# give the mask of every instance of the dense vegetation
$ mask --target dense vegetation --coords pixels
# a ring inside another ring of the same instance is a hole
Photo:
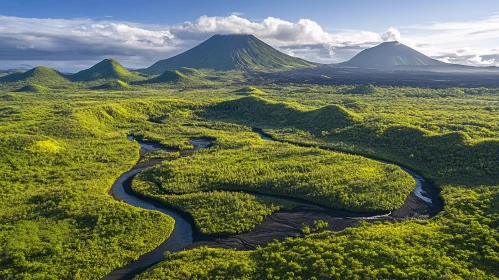
[[[319,134],[323,131],[330,131],[334,129],[352,126],[362,121],[362,116],[348,110],[342,106],[336,105],[328,105],[318,109],[313,110],[309,110],[295,103],[283,103],[277,102],[253,95],[251,96],[234,100],[224,101],[208,108],[203,115],[208,118],[237,122],[253,126],[265,126],[288,127],[298,128],[310,130],[314,133]]]
[[[240,133],[216,141],[214,147],[206,151],[202,151],[191,157],[165,163],[142,172],[133,182],[134,190],[143,192],[141,185],[147,186],[147,192],[166,195],[178,195],[220,190],[245,191],[299,198],[330,207],[340,209],[371,212],[396,209],[400,207],[409,193],[414,189],[415,183],[411,176],[396,166],[380,163],[357,156],[329,152],[314,148],[302,148],[286,144],[243,138],[246,134]],[[168,201],[168,196],[162,196]]]
[[[380,279],[497,279],[499,263],[499,188],[497,146],[499,135],[499,101],[497,89],[434,89],[375,87],[367,92],[353,91],[354,86],[259,86],[265,97],[242,97],[237,91],[242,86],[219,89],[187,90],[142,88],[138,91],[53,90],[40,94],[9,91],[19,88],[21,84],[0,84],[1,123],[0,150],[0,278],[29,279],[97,279],[154,248],[170,234],[173,220],[157,212],[139,210],[111,198],[107,192],[116,178],[139,160],[138,145],[125,139],[131,131],[145,138],[183,149],[191,147],[186,140],[195,137],[215,137],[220,147],[236,150],[237,145],[266,149],[270,147],[284,147],[293,151],[318,151],[279,143],[261,142],[248,128],[236,124],[261,127],[278,139],[328,146],[393,160],[412,167],[437,182],[445,203],[444,212],[429,220],[412,220],[391,224],[372,224],[335,233],[325,232],[275,243],[252,252],[202,248],[168,255],[167,260],[139,277],[144,279],[171,278],[194,278],[275,279],[279,277],[310,279]],[[276,201],[264,201],[253,195],[221,191],[203,192],[179,195],[175,203],[193,213],[199,213],[199,220],[211,223],[209,217],[225,217],[217,213],[228,213],[251,226],[279,207],[289,207]],[[225,157],[215,146],[195,156],[166,164],[174,166],[189,161],[196,163],[214,156]],[[228,223],[226,229],[210,227],[210,231],[228,232],[247,228]],[[247,143],[236,143],[231,149],[229,137],[242,134]],[[247,209],[254,209],[255,215],[243,216]],[[225,79],[222,74],[210,73],[214,77]],[[211,206],[203,209],[198,200]],[[83,88],[97,85],[88,83]]]
[[[265,217],[276,211],[293,208],[294,204],[285,202],[281,200],[255,196],[250,194],[235,192],[215,191],[194,193],[183,195],[163,195],[157,194],[151,195],[154,191],[153,186],[142,184],[134,187],[135,191],[140,191],[143,195],[157,200],[170,207],[177,209],[188,214],[193,218],[196,228],[201,234],[208,235],[224,235],[242,233],[250,230],[262,222]]]
[[[43,93],[49,91],[50,91],[50,89],[46,87],[40,85],[34,84],[29,84],[15,91],[18,92],[24,92],[39,93]]]
[[[275,243],[252,252],[238,252],[229,250],[204,248],[173,254],[168,254],[165,261],[136,278],[139,279],[211,279],[217,277],[225,279],[410,279],[496,279],[498,275],[499,249],[497,226],[499,217],[497,195],[499,188],[482,187],[471,190],[463,188],[453,188],[443,193],[448,203],[443,214],[429,221],[412,220],[394,224],[366,224],[359,228],[354,228],[335,233],[325,232]]]
[[[247,231],[255,227],[267,216],[275,211],[292,208],[295,204],[276,199],[231,191],[204,191],[174,194],[165,193],[157,187],[156,183],[146,179],[152,173],[148,170],[139,174],[133,181],[132,188],[139,195],[158,200],[168,206],[189,214],[193,219],[199,232],[209,235],[235,234]],[[229,148],[234,148],[248,141],[255,140],[256,136],[245,127],[215,123],[198,123],[194,120],[190,126],[179,126],[178,121],[190,119],[188,115],[183,118],[169,118],[169,125],[160,124],[156,123],[143,132],[138,132],[134,134],[143,140],[158,142],[176,149],[183,149],[183,152],[151,152],[144,155],[141,161],[157,158],[174,159],[187,152],[194,147],[187,140],[191,138],[206,137],[213,139],[218,138],[217,142],[225,141]],[[181,162],[189,159],[183,158],[171,162],[166,160],[163,164]],[[179,113],[176,110],[169,113],[169,117]],[[199,151],[192,157],[196,157],[205,151]]]
[[[173,228],[173,220],[159,212],[139,210],[114,200],[107,194],[112,182],[138,159],[138,147],[124,137],[123,133],[113,125],[100,122],[99,129],[89,130],[86,125],[92,122],[92,115],[61,100],[54,102],[41,100],[40,96],[29,94],[20,101],[3,101],[0,149],[2,155],[0,174],[0,279],[97,279],[106,274],[113,268],[123,265],[155,247],[168,237]]]
[[[178,84],[184,82],[186,82],[187,76],[179,71],[177,70],[166,70],[164,73],[158,76],[151,79],[145,80],[137,83],[142,84],[162,83],[171,84]]]
[[[266,93],[263,91],[253,86],[248,86],[241,88],[235,91],[235,93],[237,93],[241,95],[262,95]]]
[[[339,91],[336,95],[303,94],[277,95],[275,99],[298,102],[314,111],[321,104],[341,104],[362,116],[361,121],[320,131],[315,127],[306,128],[303,124],[283,121],[275,111],[286,112],[288,106],[284,104],[267,109],[268,103],[253,98],[251,104],[240,101],[227,101],[231,106],[217,104],[204,111],[205,116],[220,120],[225,119],[236,123],[262,125],[277,139],[332,147],[394,160],[419,170],[432,179],[443,189],[442,196],[446,204],[444,211],[438,217],[425,221],[406,221],[395,224],[373,224],[336,233],[327,232],[277,243],[250,253],[203,248],[192,251],[167,256],[167,261],[140,276],[139,279],[153,279],[159,277],[192,278],[278,279],[285,277],[292,279],[377,279],[382,278],[411,279],[496,279],[499,274],[499,217],[498,198],[499,188],[497,146],[497,114],[490,113],[499,110],[497,96],[486,94],[491,90],[434,90],[387,88],[358,97],[358,92],[350,93],[348,88],[307,88],[310,92]],[[256,112],[268,112],[252,117]],[[290,90],[302,90],[306,88],[291,88]]]
[[[396,166],[384,164],[356,156],[327,152],[319,149],[301,148],[293,145],[263,141],[247,127],[210,122],[196,121],[192,114],[181,114],[182,111],[172,111],[160,120],[156,119],[155,126],[134,134],[143,140],[158,142],[167,146],[183,149],[191,149],[192,145],[184,145],[190,137],[206,137],[217,139],[212,148],[196,152],[193,156],[172,161],[165,161],[160,165],[139,173],[132,183],[132,189],[140,195],[159,200],[169,206],[190,214],[193,218],[199,231],[204,234],[231,234],[244,232],[253,228],[262,221],[264,217],[275,211],[293,206],[283,201],[239,193],[235,191],[245,191],[299,198],[334,208],[369,212],[395,209],[401,206],[407,196],[415,187],[414,180],[406,173]],[[190,122],[189,126],[184,125],[186,121]]]
[[[101,85],[93,87],[93,89],[94,89],[101,90],[99,89],[105,90],[109,90],[120,91],[129,89],[130,87],[128,84],[120,80],[114,80],[116,81],[111,81]]]

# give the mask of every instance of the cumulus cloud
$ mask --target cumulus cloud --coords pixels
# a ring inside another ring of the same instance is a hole
[[[382,35],[383,40],[386,42],[393,41],[399,41],[401,40],[401,36],[400,32],[396,29],[392,27],[390,27],[388,31]]]
[[[491,52],[480,50],[472,49],[464,51],[461,49],[456,50],[449,50],[448,52],[444,52],[434,57],[442,61],[449,63],[466,65],[479,66],[499,66],[499,52],[488,54]]]
[[[148,66],[157,60],[167,58],[196,45],[214,34],[253,34],[267,43],[286,53],[312,61],[326,63],[334,63],[347,60],[363,49],[374,46],[385,41],[400,41],[443,61],[473,65],[496,65],[499,60],[495,56],[499,51],[469,46],[462,40],[472,38],[475,43],[493,35],[499,38],[499,16],[486,19],[479,22],[463,23],[445,23],[397,28],[392,27],[382,34],[364,30],[347,30],[332,32],[327,32],[316,22],[310,19],[300,19],[296,23],[273,17],[269,17],[261,21],[252,21],[242,17],[240,13],[234,12],[231,16],[217,17],[202,16],[195,20],[169,26],[147,25],[130,22],[120,22],[109,19],[102,20],[88,19],[43,19],[0,16],[0,68],[7,68],[14,64],[28,63],[32,65],[44,64],[61,68],[62,70],[73,71],[89,66],[102,58],[113,57],[121,61],[124,65],[135,68]],[[445,45],[446,41],[454,42],[453,46]]]

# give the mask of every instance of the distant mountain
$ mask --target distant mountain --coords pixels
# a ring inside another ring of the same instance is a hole
[[[42,66],[39,66],[25,72],[17,72],[6,76],[0,77],[0,82],[27,82],[40,85],[55,84],[66,83],[68,81],[65,76],[61,73],[54,69]]]
[[[73,75],[67,76],[73,81],[91,81],[104,79],[107,80],[119,80],[128,81],[134,79],[135,75],[130,72],[126,69],[117,61],[113,59],[106,59],[87,69],[79,72]]]
[[[21,64],[17,66],[12,69],[21,70],[28,70],[33,68],[35,67],[29,64]]]
[[[12,73],[17,72],[26,71],[35,67],[32,66],[27,64],[23,64],[7,69],[0,69],[0,73]]]
[[[401,66],[439,66],[446,65],[446,63],[430,58],[419,52],[407,46],[396,41],[391,42],[386,42],[372,48],[366,49],[362,51],[354,57],[348,61],[340,64],[342,66],[366,68],[389,68]]]
[[[211,69],[219,71],[223,71],[237,69],[290,69],[300,67],[311,67],[316,64],[304,60],[287,55],[273,48],[252,35],[215,35],[197,46],[185,52],[171,58],[159,61],[148,68],[138,71],[148,74],[160,74],[167,70],[171,70],[186,67],[197,69]]]
[[[8,69],[6,70],[0,70],[0,76],[4,76],[12,74],[18,72],[24,72],[24,70]]]

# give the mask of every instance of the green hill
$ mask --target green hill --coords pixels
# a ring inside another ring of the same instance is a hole
[[[255,87],[251,86],[247,86],[245,87],[244,87],[235,91],[235,93],[242,95],[262,95],[266,93]]]
[[[137,82],[137,84],[153,84],[157,83],[170,84],[177,84],[185,82],[187,82],[188,79],[185,74],[184,74],[177,70],[166,70],[164,73],[156,77],[146,80]]]
[[[341,128],[350,126],[361,121],[362,117],[352,112],[341,106],[335,105],[330,105],[314,110],[307,110],[295,104],[276,102],[253,95],[239,99],[222,102],[215,105],[208,109],[205,113],[208,118],[227,120],[246,125],[255,125],[264,127],[297,128],[309,131],[315,134],[319,134],[323,131],[330,131],[337,128]]]
[[[238,69],[264,70],[273,69],[290,69],[300,67],[311,67],[316,64],[287,55],[273,48],[252,35],[215,35],[197,46],[185,52],[171,58],[159,61],[148,68],[139,71],[148,74],[158,74],[162,73],[166,70],[178,69],[182,67],[187,67],[197,69],[211,69],[219,71],[224,71]]]
[[[180,67],[182,68],[177,69],[177,71],[185,75],[194,76],[199,76],[203,74],[198,70],[193,68],[184,67]]]
[[[363,84],[365,85],[360,85],[353,88],[347,91],[347,93],[354,94],[374,94],[379,92],[378,88],[377,88],[371,84]]]
[[[15,91],[18,92],[26,92],[37,93],[41,93],[45,92],[50,91],[50,89],[46,87],[40,85],[34,84],[29,84]]]
[[[386,42],[372,48],[364,50],[348,61],[340,64],[341,66],[370,68],[386,68],[398,66],[438,66],[447,65],[446,63],[430,58],[419,52],[407,46],[396,41],[391,42]]]
[[[26,82],[34,84],[43,85],[49,85],[67,83],[68,81],[65,76],[61,73],[54,69],[42,66],[40,66],[25,72],[17,72],[6,76],[0,77],[0,82]]]
[[[101,85],[93,87],[92,89],[103,90],[115,90],[117,91],[126,90],[130,88],[130,86],[126,83],[120,80],[114,80],[116,81],[111,81]]]
[[[130,72],[126,69],[117,61],[113,59],[106,59],[87,69],[79,72],[68,77],[74,81],[83,81],[106,80],[117,80],[128,81],[132,80],[137,79],[137,76]]]

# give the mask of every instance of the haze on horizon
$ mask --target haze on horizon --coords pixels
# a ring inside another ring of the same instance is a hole
[[[208,5],[202,1],[187,1],[183,3],[168,3],[157,1],[138,2],[134,1],[86,1],[82,3],[70,3],[52,0],[44,3],[43,7],[31,0],[23,1],[1,0],[0,27],[0,69],[45,65],[63,71],[72,72],[86,68],[105,58],[113,57],[129,68],[140,68],[149,66],[155,62],[183,52],[215,34],[251,34],[285,53],[314,62],[327,63],[338,63],[348,60],[362,50],[384,42],[397,40],[431,57],[445,62],[478,66],[499,66],[499,3],[492,1],[452,1],[400,3],[400,1],[358,1],[354,4],[340,1],[317,1],[312,5],[295,1],[273,1],[269,3],[258,1],[239,3],[221,1]]]

